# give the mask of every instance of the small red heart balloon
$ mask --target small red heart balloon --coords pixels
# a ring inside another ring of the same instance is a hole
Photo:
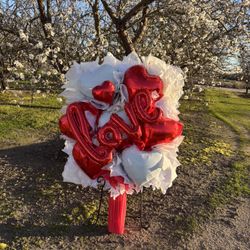
[[[101,174],[103,174],[103,172],[102,167],[112,161],[112,157],[110,160],[111,161],[101,164],[92,159],[89,155],[86,154],[84,150],[80,145],[79,143],[76,143],[73,149],[73,156],[75,160],[78,165],[91,179],[95,179],[96,178]]]
[[[183,126],[183,124],[177,121],[168,118],[162,117],[160,120],[154,123],[145,123],[143,126],[143,138],[142,138],[145,143],[145,149],[148,149],[153,146],[157,144],[164,143],[168,143],[177,137],[182,134]]]
[[[112,104],[115,92],[115,85],[110,81],[104,81],[102,84],[95,87],[92,90],[93,97],[97,100],[100,101],[110,104]]]
[[[163,83],[160,77],[159,76],[151,75],[147,72],[146,68],[140,65],[136,65],[132,67],[131,67],[125,72],[124,79],[124,84],[126,85],[128,92],[130,100],[138,90],[142,89],[146,89],[150,91],[150,92],[157,91],[157,92],[159,96],[155,99],[158,100],[163,96]]]

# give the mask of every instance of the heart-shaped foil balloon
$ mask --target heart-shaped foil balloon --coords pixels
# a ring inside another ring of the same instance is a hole
[[[130,98],[133,98],[134,95],[138,90],[145,89],[149,90],[151,93],[155,91],[158,94],[156,100],[159,100],[163,95],[163,83],[160,77],[154,75],[150,75],[144,67],[140,65],[135,65],[127,70],[124,76],[124,84],[126,85],[128,93]]]
[[[97,100],[103,102],[110,104],[112,104],[115,92],[115,86],[113,82],[109,81],[104,81],[102,84],[95,87],[92,90],[93,97]]]
[[[111,162],[112,158],[110,158],[105,161],[107,162],[101,163],[95,160],[90,156],[84,150],[80,145],[79,143],[76,143],[73,149],[73,156],[75,160],[81,169],[92,179],[94,179],[98,177],[102,173],[102,167]]]
[[[174,139],[182,134],[183,127],[182,123],[164,117],[160,119],[157,123],[147,123],[143,124],[143,140],[145,144],[145,148],[150,148],[155,145],[163,143],[168,143],[170,142]]]

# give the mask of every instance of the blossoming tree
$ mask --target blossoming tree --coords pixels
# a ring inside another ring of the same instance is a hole
[[[0,2],[0,74],[1,88],[5,89],[7,81],[12,79],[16,82],[29,82],[36,86],[38,84],[45,86],[53,81],[59,83],[63,81],[63,76],[73,61],[93,60],[105,54],[109,51],[119,58],[133,50],[142,55],[153,54],[172,64],[178,65],[188,73],[188,77],[192,78],[197,75],[210,76],[217,74],[221,64],[221,58],[235,53],[239,46],[239,40],[246,34],[249,15],[247,8],[247,1],[207,0],[194,0],[190,1],[174,0],[132,0],[121,1],[101,0],[56,0],[39,0],[7,1]]]

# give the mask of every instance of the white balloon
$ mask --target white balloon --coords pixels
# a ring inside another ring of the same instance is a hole
[[[160,152],[154,151],[152,151],[148,152],[139,150],[135,145],[132,145],[132,146],[123,150],[121,157],[122,163],[123,166],[125,171],[129,177],[136,185],[141,186],[142,186],[152,179],[159,175],[163,162],[163,156]]]

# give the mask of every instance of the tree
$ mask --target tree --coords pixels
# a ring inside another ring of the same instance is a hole
[[[244,45],[243,43],[240,52],[240,65],[242,70],[243,80],[245,81],[246,85],[246,94],[248,94],[248,90],[250,89],[250,45],[249,43],[245,43]]]
[[[232,54],[239,49],[239,39],[247,34],[247,22],[249,15],[247,8],[247,1],[209,0],[194,0],[190,1],[176,0],[118,0],[114,1],[108,0],[23,0],[7,1],[0,2],[0,51],[1,67],[0,74],[2,89],[8,79],[31,82],[35,85],[41,84],[45,87],[53,82],[62,82],[64,74],[73,61],[83,61],[99,59],[109,51],[119,58],[135,50],[141,55],[147,55],[151,53],[172,64],[177,65],[186,71],[189,78],[200,77],[210,78],[218,74],[218,70],[221,66],[221,58]]]

